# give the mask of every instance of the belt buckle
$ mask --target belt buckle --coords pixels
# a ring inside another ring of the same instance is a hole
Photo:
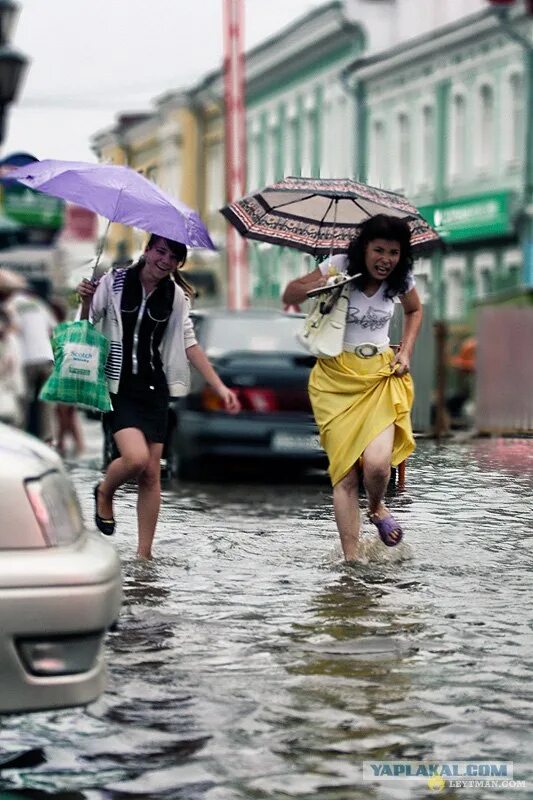
[[[378,346],[372,343],[363,343],[355,346],[354,351],[357,356],[361,358],[367,359],[372,357],[378,353]]]

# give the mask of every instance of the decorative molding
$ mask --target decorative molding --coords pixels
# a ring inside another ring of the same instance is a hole
[[[332,3],[300,18],[276,35],[246,54],[246,73],[248,90],[252,95],[258,86],[266,81],[270,84],[278,82],[280,73],[286,72],[288,64],[300,69],[305,63],[313,64],[326,53],[336,52],[344,43],[351,44],[356,36],[362,39],[362,30],[358,24],[346,19],[340,3]]]

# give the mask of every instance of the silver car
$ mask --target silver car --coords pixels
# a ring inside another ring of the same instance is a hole
[[[105,678],[104,639],[107,631],[118,619],[122,592],[119,559],[112,545],[101,536],[85,530],[77,496],[60,459],[53,450],[31,437],[0,423],[0,713],[41,710],[88,704],[103,692]]]

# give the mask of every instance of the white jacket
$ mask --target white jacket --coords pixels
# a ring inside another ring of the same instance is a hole
[[[117,393],[122,369],[123,349],[122,343],[123,331],[121,313],[121,300],[127,269],[119,269],[106,273],[102,278],[92,299],[90,311],[90,320],[95,324],[101,322],[100,329],[111,344],[105,369],[110,393]],[[190,384],[190,371],[185,349],[197,344],[192,321],[189,315],[189,302],[182,289],[176,284],[172,311],[159,348],[170,395],[176,397],[187,394]]]

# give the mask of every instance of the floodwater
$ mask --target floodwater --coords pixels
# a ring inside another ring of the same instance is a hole
[[[170,798],[182,800],[399,800],[405,798],[521,798],[533,795],[532,566],[533,440],[482,440],[442,444],[421,440],[407,468],[407,492],[389,503],[407,530],[406,542],[393,549],[385,548],[365,521],[360,565],[342,564],[327,481],[315,479],[298,484],[268,483],[268,477],[249,483],[167,485],[153,564],[134,561],[134,494],[125,489],[115,503],[120,525],[115,541],[123,562],[126,596],[118,630],[108,638],[109,682],[106,695],[86,709],[8,717],[0,720],[0,797],[105,800],[129,798]],[[363,761],[514,761],[514,779],[528,781],[528,787],[430,790],[426,781],[363,782]],[[96,449],[71,469],[88,521],[92,515],[91,488],[98,474]]]

